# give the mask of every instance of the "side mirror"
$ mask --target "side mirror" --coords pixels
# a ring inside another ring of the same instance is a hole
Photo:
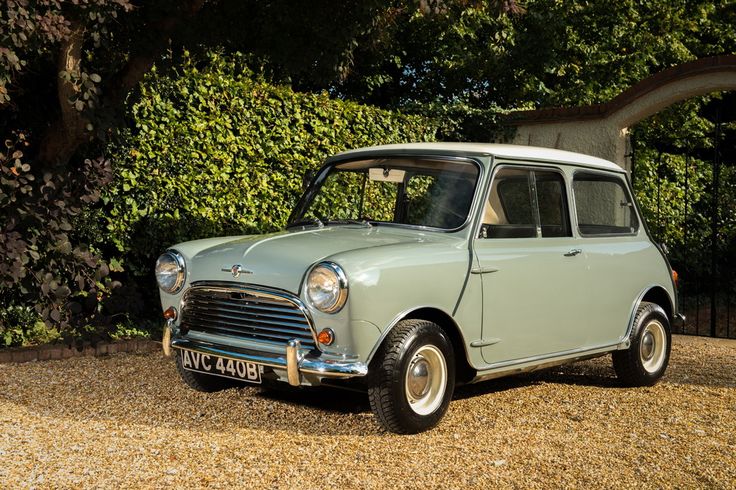
[[[304,173],[304,174],[302,178],[302,191],[306,191],[308,188],[311,182],[314,178],[317,172],[313,170],[309,170]]]

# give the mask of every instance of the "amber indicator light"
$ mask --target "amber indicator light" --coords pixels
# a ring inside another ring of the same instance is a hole
[[[334,333],[331,329],[325,328],[319,332],[317,338],[320,343],[324,345],[331,345],[334,341]]]
[[[177,316],[177,312],[175,308],[173,307],[169,307],[168,309],[164,311],[163,315],[166,320],[175,320]]]

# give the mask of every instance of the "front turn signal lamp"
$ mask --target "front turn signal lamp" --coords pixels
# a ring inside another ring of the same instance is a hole
[[[331,345],[335,339],[335,335],[333,330],[329,328],[325,328],[319,332],[317,338],[320,343],[327,346]]]
[[[164,319],[169,320],[176,320],[177,316],[177,310],[173,306],[166,309],[163,313],[163,315]]]

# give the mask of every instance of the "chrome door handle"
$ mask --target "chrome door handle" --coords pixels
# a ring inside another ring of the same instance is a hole
[[[564,254],[564,256],[569,257],[575,256],[583,252],[582,251],[581,249],[571,249],[570,251]]]
[[[480,267],[478,268],[472,268],[471,270],[471,274],[484,274],[497,272],[498,270],[497,268],[489,267]]]

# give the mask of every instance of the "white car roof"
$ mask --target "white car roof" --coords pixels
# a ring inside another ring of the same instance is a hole
[[[519,145],[487,143],[417,143],[395,144],[366,147],[348,151],[335,155],[339,158],[356,154],[363,154],[371,152],[410,151],[420,151],[464,153],[492,155],[499,158],[524,159],[565,163],[620,172],[624,171],[619,165],[604,159],[578,153],[548,148]]]

